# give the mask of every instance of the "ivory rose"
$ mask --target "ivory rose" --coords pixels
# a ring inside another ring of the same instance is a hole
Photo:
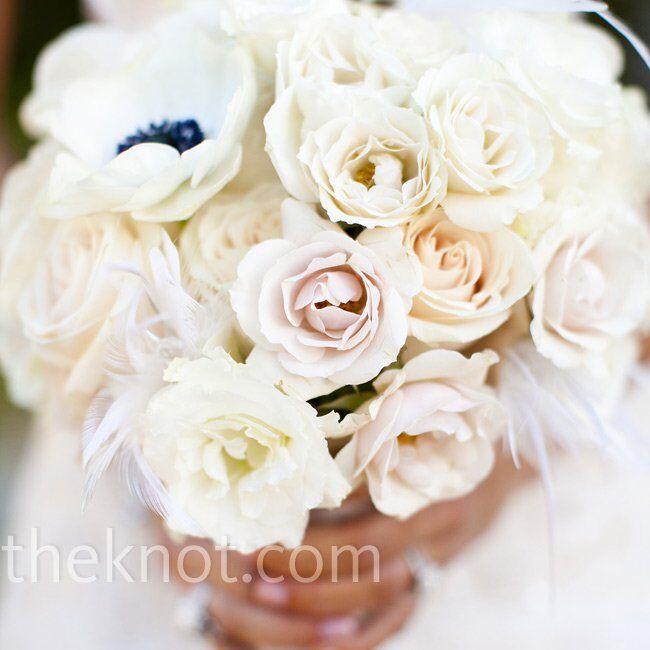
[[[35,344],[26,338],[17,307],[21,296],[30,282],[34,271],[35,252],[42,251],[47,245],[56,226],[56,222],[43,218],[40,206],[53,161],[59,150],[52,142],[44,142],[34,147],[30,152],[27,160],[16,165],[5,175],[0,208],[0,362],[7,381],[7,386],[13,401],[26,408],[34,408],[46,399],[48,369]]]
[[[373,103],[378,105],[362,130],[377,130],[377,147],[383,137],[395,138],[399,157],[428,167],[428,146],[419,134],[414,138],[424,144],[420,162],[405,152],[404,141],[411,143],[415,132],[423,133],[415,115],[408,118],[411,124],[407,126],[407,112],[399,113],[389,112],[388,106],[405,106],[416,83],[397,55],[383,42],[369,18],[341,14],[322,18],[313,18],[300,24],[293,38],[279,44],[276,99],[265,119],[267,150],[285,188],[296,199],[312,202],[319,201],[319,189],[308,168],[304,167],[299,158],[301,148],[309,136],[330,121],[351,115],[357,102],[364,102],[364,108],[356,111],[361,117]],[[343,145],[329,153],[329,172],[340,177],[338,183],[350,184],[346,178],[351,169],[334,169],[345,164],[347,157],[355,155]],[[423,178],[406,187],[404,201],[418,201],[415,195],[428,185],[428,180]],[[368,187],[358,183],[349,188],[360,200],[367,193]],[[394,207],[396,199],[395,193],[388,200]],[[368,184],[374,175],[366,173]],[[358,153],[363,157],[365,142]],[[346,137],[354,136],[350,128]],[[353,162],[354,172],[359,165]],[[411,162],[411,173],[416,170]],[[368,156],[378,152],[368,151]],[[330,137],[338,137],[330,132]]]
[[[158,240],[159,232],[158,227],[146,225],[138,226],[126,218],[109,215],[94,215],[54,223],[55,227],[35,262],[30,280],[21,293],[18,303],[18,312],[25,336],[35,345],[44,361],[61,372],[65,378],[63,388],[67,393],[92,395],[102,384],[104,354],[112,329],[112,319],[126,307],[129,297],[129,281],[125,273],[115,273],[115,268],[139,263],[145,251]]]
[[[399,58],[414,77],[418,78],[431,68],[437,67],[453,56],[460,53],[465,47],[466,35],[452,20],[431,20],[421,14],[405,12],[401,10],[388,9],[381,12],[375,23],[375,28],[383,41]]]
[[[527,245],[515,234],[506,228],[487,233],[468,231],[450,221],[442,209],[428,211],[403,227],[404,244],[419,260],[423,276],[423,287],[414,300],[409,321],[411,335],[429,344],[466,344],[493,332],[509,318],[512,306],[529,292],[535,279],[533,259]]]
[[[274,353],[286,372],[308,378],[326,378],[339,385],[363,383],[372,379],[387,365],[395,361],[407,335],[407,317],[413,295],[419,290],[420,276],[416,265],[403,250],[399,234],[367,231],[356,241],[325,219],[319,218],[312,207],[289,199],[283,206],[283,238],[266,241],[251,249],[239,266],[237,279],[231,291],[231,302],[243,331],[260,347]]]
[[[568,147],[559,151],[549,173],[544,179],[545,195],[561,201],[567,193],[581,191],[588,200],[598,195],[596,202],[625,205],[640,211],[645,210],[650,190],[650,115],[648,111],[646,94],[639,88],[624,88],[621,98],[623,109],[617,117],[612,119],[604,126],[581,135],[581,145],[592,149],[594,156],[578,158]]]
[[[530,327],[533,340],[539,352],[562,369],[584,366],[597,367],[609,346],[639,328],[648,305],[648,233],[635,216],[604,206],[557,206],[558,220],[540,239],[535,248],[534,255],[540,274],[531,299],[533,320]]]
[[[409,90],[414,84],[411,75],[393,50],[383,41],[372,22],[365,17],[353,16],[334,3],[339,12],[329,16],[316,15],[300,24],[292,39],[281,42],[278,47],[277,91],[279,96],[293,86],[302,82],[323,82],[367,92],[378,93],[392,103],[400,104],[407,100]]]
[[[281,237],[280,207],[287,195],[278,183],[262,185],[248,193],[224,192],[209,202],[191,219],[181,235],[180,250],[190,289],[200,297],[209,298],[229,286],[236,278],[238,265],[250,248],[266,240]]]
[[[317,507],[337,507],[349,491],[349,486],[341,475],[329,453],[324,431],[330,426],[306,402],[289,396],[259,380],[254,372],[217,350],[204,357],[193,360],[175,359],[165,372],[166,387],[153,396],[142,419],[142,444],[146,460],[163,482],[178,505],[206,535],[220,545],[231,544],[244,554],[277,542],[293,548],[301,542],[310,510]]]
[[[298,154],[307,181],[312,188],[314,201],[319,199],[331,220],[373,228],[377,226],[393,226],[403,223],[424,207],[438,204],[444,197],[447,184],[447,175],[437,150],[431,140],[424,120],[411,110],[369,102],[355,102],[350,114],[335,117],[307,136]]]
[[[488,370],[499,358],[491,351],[474,354],[469,360],[459,353],[445,350],[430,350],[411,359],[402,369],[385,371],[374,383],[378,395],[345,420],[342,429],[353,429],[351,441],[337,454],[336,463],[350,482],[366,480],[374,504],[381,513],[405,519],[434,502],[460,497],[473,490],[490,472],[494,461],[493,446],[503,431],[506,419],[505,411],[485,382]]]
[[[502,63],[521,90],[542,106],[556,132],[567,141],[572,158],[591,158],[598,153],[599,146],[587,141],[592,129],[606,126],[619,117],[621,110],[621,89],[617,81],[622,71],[624,62],[622,49],[606,31],[588,23],[575,15],[538,15],[504,12],[483,14],[472,17],[470,30],[474,42],[485,52]]]
[[[442,203],[450,219],[462,227],[480,231],[488,231],[513,222],[519,212],[525,212],[537,206],[544,199],[540,181],[553,160],[553,147],[548,120],[540,108],[522,92],[499,64],[487,57],[475,54],[460,54],[447,61],[438,69],[432,69],[423,76],[414,94],[415,101],[423,111],[431,127],[441,140],[443,154],[449,170],[448,192]]]
[[[221,12],[221,25],[226,32],[235,36],[253,53],[256,61],[260,67],[272,74],[276,73],[278,45],[292,38],[298,27],[311,20],[326,24],[332,15],[349,13],[349,6],[345,0],[225,0],[220,8]]]

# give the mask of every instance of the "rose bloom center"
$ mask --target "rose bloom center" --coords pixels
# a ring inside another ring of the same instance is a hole
[[[292,278],[285,289],[299,285],[298,291],[285,291],[285,301],[289,318],[296,326],[306,321],[313,330],[330,338],[339,339],[351,336],[356,332],[366,310],[368,299],[368,291],[365,285],[365,279],[358,271],[349,266],[343,265],[338,267],[322,269],[302,279]]]

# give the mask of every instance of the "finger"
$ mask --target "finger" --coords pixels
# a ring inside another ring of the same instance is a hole
[[[375,566],[379,556],[383,562],[401,553],[419,539],[446,530],[451,526],[455,526],[458,519],[463,516],[462,507],[449,504],[440,504],[433,510],[419,514],[405,523],[375,512],[358,520],[333,524],[313,525],[309,527],[302,546],[292,550],[268,549],[262,553],[262,573],[272,577],[289,576],[307,579],[335,574],[339,577],[367,572]]]
[[[286,609],[296,613],[318,616],[330,616],[359,611],[370,612],[383,607],[413,586],[413,576],[408,563],[402,555],[387,561],[382,561],[365,573],[335,581],[332,576],[308,583],[287,579],[275,584],[260,579],[253,584],[251,592],[253,600],[267,606]]]
[[[329,524],[336,522],[338,523],[351,520],[357,520],[361,517],[369,515],[375,511],[372,501],[368,492],[367,486],[363,485],[350,494],[345,500],[341,507],[333,510],[329,509],[319,509],[313,510],[310,514],[310,525]]]
[[[370,619],[363,625],[358,634],[351,637],[343,637],[337,641],[318,645],[319,650],[372,650],[376,648],[387,639],[399,632],[408,620],[413,612],[417,602],[415,594],[411,592],[403,595],[396,600],[393,604]]]
[[[428,557],[440,564],[445,564],[461,552],[473,541],[483,534],[490,528],[509,493],[511,489],[529,478],[531,474],[527,469],[520,471],[512,468],[511,463],[505,470],[497,472],[474,492],[460,501],[464,511],[462,515],[458,517],[456,524],[443,534],[422,539],[419,545]]]
[[[307,646],[325,642],[332,642],[341,637],[354,635],[358,630],[359,624],[356,618],[349,616],[322,619],[272,610],[253,603],[235,598],[225,594],[217,594],[210,606],[209,611],[229,636],[241,643],[255,647],[262,646]]]
[[[469,505],[465,499],[457,499],[435,504],[417,513],[412,517],[404,522],[405,526],[403,533],[405,543],[410,546],[415,542],[447,535],[465,525],[468,515]]]
[[[469,543],[488,529],[510,493],[519,485],[529,479],[534,474],[528,466],[517,469],[510,458],[502,457],[497,460],[494,471],[475,491],[460,499],[436,505],[422,513],[425,518],[429,514],[438,520],[436,534],[428,534],[426,521],[418,529],[412,529],[410,537],[430,550],[430,556],[437,562],[443,563],[448,561],[461,551]],[[438,524],[444,520],[446,528],[441,528]],[[440,509],[444,507],[445,513]]]
[[[251,646],[243,645],[229,638],[215,637],[213,640],[213,646],[218,650],[253,650]]]
[[[376,562],[376,556],[389,557],[397,553],[399,536],[394,533],[400,527],[397,523],[374,512],[355,521],[339,522],[335,524],[315,524],[309,527],[302,545],[294,550],[267,549],[262,558],[264,572],[268,575],[310,579],[316,576],[329,576],[335,573],[339,576],[350,575],[353,571],[364,572],[370,569]]]
[[[237,552],[216,547],[207,540],[193,539],[176,543],[168,537],[164,537],[163,543],[170,553],[170,566],[176,580],[188,584],[193,584],[199,581],[206,581],[218,588],[240,596],[245,595],[256,571],[257,554],[244,555]]]
[[[453,531],[448,534],[429,541],[420,543],[417,547],[419,551],[421,551],[425,558],[438,565],[444,566],[458,555],[464,548],[468,542],[459,532]]]
[[[641,358],[644,363],[650,363],[650,337],[645,337],[642,342],[642,347]]]

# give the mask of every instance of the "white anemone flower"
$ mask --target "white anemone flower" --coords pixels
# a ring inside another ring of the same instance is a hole
[[[61,219],[104,211],[129,212],[138,220],[163,222],[186,219],[237,175],[241,166],[243,137],[256,97],[253,64],[248,54],[223,32],[206,20],[201,25],[193,13],[171,17],[140,31],[128,32],[109,27],[93,26],[80,28],[63,37],[47,50],[37,68],[35,90],[24,105],[23,116],[27,128],[36,135],[51,135],[64,149],[56,159],[48,188],[48,214]]]

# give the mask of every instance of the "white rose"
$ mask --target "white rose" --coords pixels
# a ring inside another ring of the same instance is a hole
[[[605,126],[621,112],[620,88],[616,81],[623,69],[623,57],[621,47],[603,29],[590,25],[574,15],[541,16],[522,13],[496,13],[474,16],[471,26],[472,39],[489,55],[502,62],[522,90],[543,106],[557,132],[568,140],[572,154],[592,156],[595,148],[582,140],[590,129]]]
[[[25,337],[17,305],[34,272],[34,264],[38,254],[46,247],[56,226],[56,222],[43,218],[39,206],[58,148],[49,141],[34,147],[30,152],[28,159],[15,166],[4,178],[0,208],[0,362],[6,377],[12,401],[26,408],[36,408],[46,397],[48,368],[36,346]]]
[[[414,300],[409,320],[411,334],[429,344],[465,344],[476,340],[494,331],[509,318],[512,306],[529,292],[535,279],[535,271],[531,253],[523,240],[506,228],[487,233],[468,231],[450,221],[441,208],[427,212],[403,227],[404,244],[419,260],[423,276],[423,287]]]
[[[112,319],[128,305],[128,280],[124,274],[114,272],[117,265],[134,265],[140,261],[150,242],[157,241],[158,230],[155,226],[138,228],[125,217],[116,217],[112,215],[94,215],[54,223],[55,227],[47,243],[32,262],[31,276],[18,301],[18,312],[25,336],[37,346],[39,353],[46,362],[63,373],[65,378],[64,391],[73,394],[92,395],[100,386],[103,375],[103,358],[112,329]]]
[[[309,134],[331,119],[349,111],[355,97],[362,97],[371,102],[405,105],[415,84],[406,68],[396,55],[387,48],[368,19],[344,14],[312,19],[301,23],[292,39],[278,45],[278,67],[276,89],[276,100],[265,119],[268,152],[287,191],[299,200],[314,201],[318,198],[312,183],[307,180],[297,158],[301,145]]]
[[[356,242],[328,220],[319,218],[310,206],[288,199],[283,206],[283,239],[269,240],[253,248],[240,263],[237,280],[231,291],[231,301],[242,329],[258,346],[275,353],[285,372],[307,378],[324,378],[339,385],[363,383],[372,379],[387,365],[395,361],[407,336],[407,314],[411,305],[411,298],[419,289],[420,279],[417,267],[403,250],[399,233],[387,233],[383,231],[365,231]]]
[[[254,54],[256,62],[266,70],[276,73],[276,53],[279,42],[291,39],[297,28],[307,20],[327,20],[330,15],[349,12],[347,3],[342,0],[225,0],[221,12],[221,24],[225,31],[236,36],[247,45]]]
[[[142,444],[146,460],[165,485],[176,502],[203,531],[218,544],[230,543],[241,552],[248,553],[266,545],[278,542],[293,548],[301,542],[311,509],[319,507],[337,507],[350,490],[329,454],[323,421],[307,403],[284,394],[272,386],[262,382],[245,366],[236,364],[223,353],[194,360],[177,359],[166,369],[165,380],[171,384],[157,393],[151,400],[142,421]]]
[[[23,115],[27,126],[38,135],[47,133],[65,148],[56,160],[49,187],[50,215],[64,218],[103,211],[130,212],[137,220],[170,221],[186,219],[227,184],[239,172],[242,155],[241,141],[255,100],[255,82],[251,57],[223,32],[188,13],[171,17],[139,32],[120,31],[111,27],[85,26],[63,37],[46,51],[37,69],[35,90],[24,107]]]
[[[491,351],[475,354],[469,359],[456,352],[444,350],[431,350],[413,358],[400,370],[391,370],[382,374],[374,384],[379,394],[343,424],[356,428],[352,438],[335,459],[345,477],[352,482],[365,478],[373,501],[378,510],[387,515],[406,518],[435,502],[459,497],[471,491],[489,474],[494,462],[493,446],[504,429],[506,414],[485,381],[489,367],[498,361],[498,357]]]
[[[422,76],[428,69],[440,66],[444,61],[461,52],[465,46],[466,36],[462,30],[450,20],[433,21],[417,13],[409,13],[399,10],[383,10],[379,15],[375,23],[375,27],[382,40],[400,59],[415,78]]]
[[[543,201],[542,187],[539,181],[552,163],[553,149],[548,121],[536,105],[518,89],[500,65],[486,57],[472,54],[461,54],[449,60],[436,70],[430,70],[422,79],[413,97],[442,141],[443,153],[449,169],[449,189],[443,205],[451,220],[466,228],[483,231],[491,230],[512,222],[519,212],[526,212]]]
[[[280,207],[287,195],[279,183],[262,185],[252,191],[244,194],[224,192],[207,203],[188,223],[181,236],[180,250],[190,289],[200,297],[209,298],[230,285],[236,278],[238,265],[249,250],[254,246],[269,239],[276,239],[281,236]]]
[[[538,351],[563,369],[584,366],[598,367],[609,346],[636,330],[640,325],[648,304],[648,248],[650,244],[645,230],[635,218],[604,206],[558,207],[561,213],[557,223],[547,230],[536,245],[534,255],[541,275],[535,286],[531,302],[533,317],[531,333]]]
[[[384,95],[386,99],[398,104],[405,102],[414,82],[407,69],[381,38],[371,21],[365,18],[344,13],[339,13],[328,16],[315,16],[299,25],[292,39],[279,43],[278,50],[277,92],[280,96],[286,90],[299,82],[324,82]]]
[[[590,147],[599,154],[591,157],[577,157],[567,148],[558,149],[551,169],[544,179],[545,196],[566,202],[566,195],[578,190],[595,202],[611,204],[621,203],[632,206],[638,210],[645,210],[650,191],[650,114],[645,93],[640,88],[625,88],[622,94],[623,109],[620,115],[608,122],[605,126],[592,130],[581,139],[582,145]]]
[[[289,173],[299,175],[294,186],[302,183],[303,190],[298,193],[307,200],[321,203],[331,220],[373,228],[377,226],[393,226],[403,223],[424,207],[438,204],[446,192],[447,174],[437,150],[430,141],[427,127],[423,119],[411,110],[370,101],[353,101],[348,112],[340,112],[305,137],[296,160],[283,159],[282,164]],[[271,125],[267,123],[267,134]]]

